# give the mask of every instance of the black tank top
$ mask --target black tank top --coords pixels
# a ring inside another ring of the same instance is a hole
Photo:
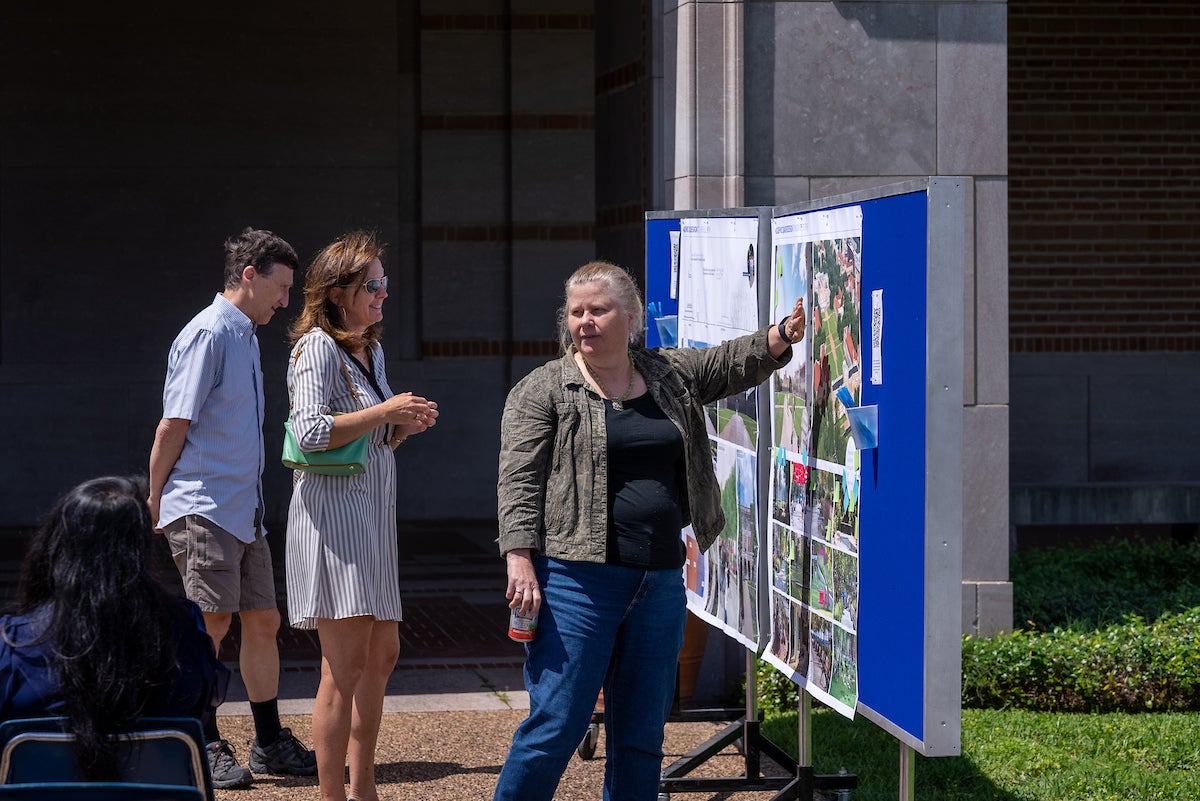
[[[647,392],[638,397],[625,401],[623,410],[615,410],[610,401],[606,401],[606,424],[608,443],[608,496],[610,517],[608,531],[607,563],[646,570],[680,569],[685,562],[685,550],[681,539],[684,468],[682,435]]]

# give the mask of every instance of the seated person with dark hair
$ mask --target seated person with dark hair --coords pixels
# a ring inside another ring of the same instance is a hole
[[[153,534],[144,482],[132,478],[106,477],[83,482],[61,498],[36,532],[22,566],[16,614],[0,617],[0,719],[64,715],[74,736],[83,778],[94,781],[117,780],[116,751],[107,736],[127,729],[142,716],[209,718],[223,697],[230,671],[218,661],[198,608],[187,599],[170,596],[151,575],[147,561]]]

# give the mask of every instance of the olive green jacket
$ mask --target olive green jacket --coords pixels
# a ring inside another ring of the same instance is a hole
[[[608,508],[607,440],[604,401],[588,386],[571,353],[533,370],[510,391],[502,416],[498,484],[499,545],[501,554],[524,547],[557,559],[604,563],[606,559]],[[771,357],[766,343],[769,327],[711,348],[655,349],[633,348],[632,355],[654,401],[681,432],[684,444],[686,503],[682,511],[684,525],[691,523],[701,550],[707,550],[725,525],[702,406],[757,386],[792,358],[790,348],[777,360]]]

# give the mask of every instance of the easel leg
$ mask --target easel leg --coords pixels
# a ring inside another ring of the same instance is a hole
[[[915,768],[914,751],[911,746],[901,743],[900,748],[899,783],[899,795],[900,801],[912,801],[915,797]]]
[[[754,684],[754,654],[747,653],[747,696],[744,714],[720,732],[664,769],[660,780],[659,801],[668,801],[672,792],[690,793],[747,790],[779,790],[770,801],[812,801],[815,791],[848,790],[857,787],[857,776],[848,774],[814,776],[811,762],[811,697],[801,691],[798,719],[798,746],[799,762],[762,735]],[[716,778],[687,778],[689,772],[740,739],[744,771],[741,775]],[[791,773],[791,777],[765,777],[761,773],[763,755]],[[710,710],[728,713],[727,717],[709,717],[704,709],[682,714],[688,719],[719,720],[737,716],[737,710]]]

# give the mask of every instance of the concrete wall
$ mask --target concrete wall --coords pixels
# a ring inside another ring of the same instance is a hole
[[[384,262],[393,286],[385,311],[385,346],[392,388],[421,392],[441,402],[442,426],[406,444],[398,456],[400,516],[405,519],[494,519],[499,413],[509,385],[554,350],[555,316],[564,276],[595,253],[594,41],[592,2],[475,0],[354,4],[353,8],[320,2],[213,2],[169,9],[147,3],[101,4],[70,0],[47,7],[8,3],[0,11],[0,410],[8,430],[0,449],[6,480],[0,484],[0,527],[29,525],[69,486],[95,474],[144,470],[158,418],[167,349],[180,327],[221,289],[224,238],[246,225],[270,228],[290,240],[306,263],[323,244],[353,227],[375,228],[390,247]],[[265,492],[268,522],[282,523],[290,495],[290,473],[276,463],[285,411],[286,328],[301,299],[295,291],[290,309],[260,331],[267,399]]]
[[[1011,205],[1010,329],[1012,400],[1011,442],[1013,542],[1020,547],[1121,535],[1196,537],[1200,527],[1200,460],[1197,456],[1198,429],[1190,409],[1200,381],[1200,225],[1200,185],[1194,180],[1200,160],[1200,105],[1179,98],[1200,82],[1200,34],[1194,3],[1107,4],[1014,0],[1010,3],[1009,86]]]
[[[411,98],[402,95],[395,8],[377,3],[352,15],[312,2],[299,14],[294,3],[205,3],[165,10],[161,5],[67,2],[44,6],[11,3],[0,12],[0,411],[6,424],[3,453],[5,480],[0,487],[0,525],[27,525],[73,482],[101,473],[145,470],[156,421],[161,417],[161,387],[167,350],[178,329],[222,288],[223,239],[247,225],[270,228],[291,241],[305,260],[323,243],[352,227],[372,226],[394,247],[401,242],[403,195],[411,160],[396,149],[403,121],[412,124]],[[260,332],[266,381],[268,451],[278,452],[287,402],[283,388],[287,314]],[[413,340],[402,292],[389,308],[388,353],[399,356],[402,342]],[[268,471],[270,513],[286,504],[286,476],[281,468]],[[393,275],[412,267],[391,263]]]
[[[1180,353],[1120,354],[1041,353],[1012,355],[1013,433],[1010,451],[1014,479],[1011,517],[1014,530],[1028,526],[1028,545],[1038,542],[1038,526],[1120,527],[1147,535],[1156,527],[1169,527],[1192,537],[1200,520],[1200,456],[1193,444],[1200,441],[1200,423],[1190,411],[1200,390],[1200,355]]]
[[[663,58],[666,196],[678,209],[787,204],[934,174],[967,176],[968,197],[964,286],[964,440],[963,629],[987,634],[1011,626],[1011,586],[1008,582],[1008,447],[1006,21],[1005,2],[665,2]]]
[[[0,525],[28,525],[69,485],[98,473],[143,470],[157,420],[166,352],[177,330],[220,289],[222,239],[247,224],[270,228],[292,241],[306,262],[321,245],[352,227],[374,227],[391,246],[385,265],[395,283],[384,314],[392,386],[422,392],[443,404],[443,426],[405,445],[399,457],[399,509],[404,519],[493,518],[498,415],[509,385],[554,352],[554,316],[565,275],[598,252],[640,270],[640,211],[656,202],[677,208],[783,204],[934,173],[968,176],[964,429],[970,468],[965,480],[964,578],[1004,593],[1007,577],[1007,463],[1005,3],[621,2],[596,7],[590,0],[450,0],[366,4],[350,11],[319,2],[237,4],[222,0],[165,13],[150,4],[105,5],[69,0],[50,8],[8,4],[0,12],[0,410],[10,433],[2,445],[7,480],[0,487]],[[260,331],[267,388],[267,449],[278,451],[285,409],[286,325],[295,310]],[[271,462],[265,478],[269,520],[283,520],[290,475]],[[981,606],[968,586],[968,616],[986,630],[1005,620],[1004,599]]]
[[[590,0],[529,0],[507,3],[496,0],[442,0],[420,3],[420,115],[421,283],[412,290],[421,300],[423,359],[412,367],[431,379],[444,414],[436,431],[411,456],[414,476],[400,479],[399,509],[408,518],[495,518],[495,485],[501,408],[510,385],[557,352],[556,316],[565,277],[595,254],[594,35]]]

